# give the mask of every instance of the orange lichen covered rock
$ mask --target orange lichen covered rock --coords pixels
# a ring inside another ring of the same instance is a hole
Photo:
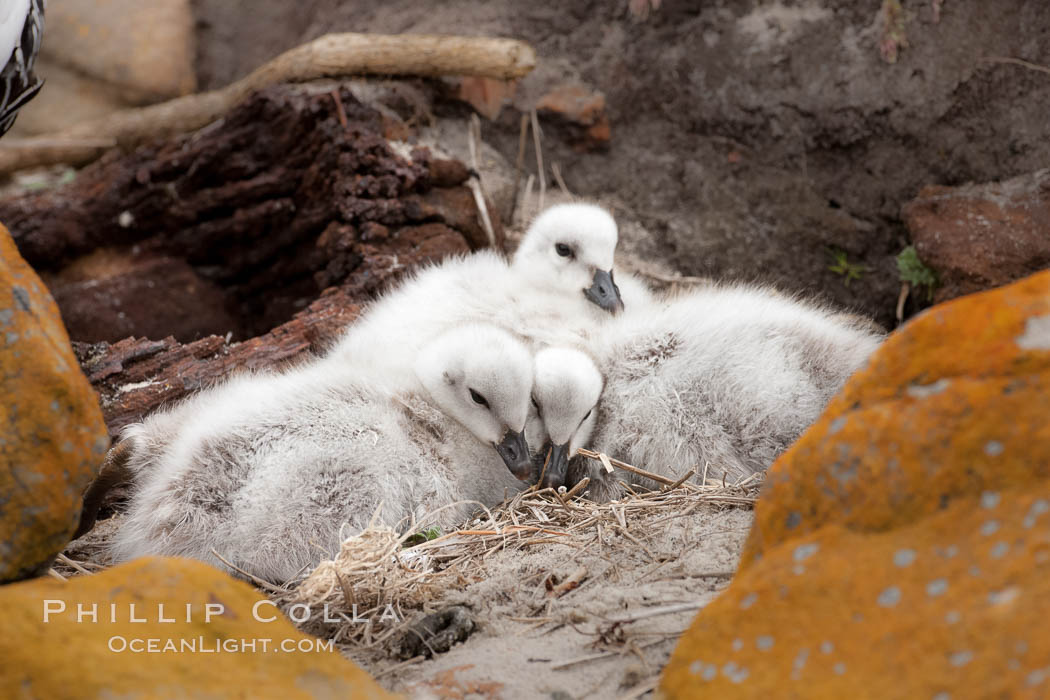
[[[880,531],[907,524],[981,491],[1019,486],[1050,476],[1050,271],[1011,285],[934,307],[891,336],[869,362],[830,403],[821,419],[771,468],[744,556],[743,566],[777,543],[800,537],[833,522],[858,531]]]
[[[365,672],[316,639],[300,633],[250,586],[197,561],[146,557],[98,574],[61,582],[47,578],[0,587],[0,607],[5,633],[0,636],[0,696],[15,698],[110,697],[131,698],[318,698],[390,698]]]
[[[0,582],[20,579],[40,573],[67,542],[78,521],[81,493],[93,476],[109,444],[96,395],[81,372],[55,304],[44,285],[19,254],[7,230],[0,225],[0,418]]]
[[[759,561],[740,572],[729,589],[698,617],[680,642],[663,676],[661,689],[665,698],[703,697],[926,698],[1046,697],[1050,692],[1050,637],[1045,630],[1050,608],[1050,483],[1042,481],[1037,489],[1014,489],[958,500],[937,515],[882,534],[852,532],[837,524],[774,548]]]
[[[661,680],[663,697],[867,697],[880,698],[1043,697],[1050,693],[1050,638],[1043,629],[1050,610],[1050,347],[1050,271],[1012,285],[935,307],[893,335],[831,403],[822,418],[771,469],[738,575],[728,590],[702,612],[683,636]]]

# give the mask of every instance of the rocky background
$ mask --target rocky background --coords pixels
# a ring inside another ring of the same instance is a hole
[[[554,165],[573,194],[602,200],[617,210],[624,230],[624,252],[638,256],[659,278],[678,275],[757,280],[816,295],[870,316],[889,329],[929,303],[1019,278],[1050,263],[1046,167],[1050,160],[1050,76],[1038,67],[1050,63],[1050,9],[1044,3],[1016,0],[991,5],[974,0],[768,1],[698,2],[653,1],[537,3],[467,0],[442,3],[439,10],[411,0],[291,3],[281,0],[168,0],[124,12],[119,26],[89,0],[64,0],[49,14],[47,60],[84,79],[119,85],[126,104],[226,85],[280,52],[325,33],[340,31],[447,33],[519,37],[538,49],[538,68],[515,85],[483,79],[385,82],[388,106],[408,123],[415,139],[432,139],[468,162],[462,121],[475,110],[483,115],[490,191],[503,215],[511,212],[522,115],[538,110],[548,189],[554,189]],[[15,128],[38,134],[77,120],[103,91],[80,82],[32,104]],[[110,58],[72,51],[85,37],[111,37]],[[538,170],[529,141],[518,189]],[[906,253],[903,278],[897,257],[913,244],[919,257]],[[901,306],[902,280],[917,288]],[[535,196],[517,211],[527,216],[536,209]],[[215,290],[202,285],[197,293],[215,298]],[[215,327],[237,324],[216,316]]]
[[[949,216],[970,226],[949,236],[932,234],[937,224],[902,215],[902,209],[928,185],[951,187],[1010,179],[1046,168],[1050,159],[1050,75],[1003,58],[1050,65],[1050,6],[1029,0],[903,0],[762,0],[523,3],[508,1],[454,0],[436,10],[411,0],[317,1],[302,9],[278,0],[198,0],[198,78],[203,87],[224,84],[279,50],[331,30],[487,34],[523,38],[538,49],[539,67],[522,81],[485,135],[510,163],[516,159],[520,113],[539,107],[547,162],[557,162],[571,191],[580,195],[614,197],[625,219],[639,226],[637,252],[685,274],[768,281],[822,296],[893,326],[900,284],[895,257],[913,241],[948,289],[967,290],[1013,279],[1048,265],[1047,237],[1017,237],[1003,232],[1002,224],[1028,218],[1044,234],[1048,222],[1046,190],[1032,184],[1026,204],[1004,212],[996,192],[974,187]],[[1009,250],[994,271],[978,268],[967,248]],[[908,312],[929,303],[917,298]]]

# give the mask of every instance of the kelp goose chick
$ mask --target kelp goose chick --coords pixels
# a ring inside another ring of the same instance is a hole
[[[706,288],[673,299],[660,309],[625,315],[601,330],[593,348],[605,383],[591,435],[577,435],[574,439],[626,462],[674,479],[690,468],[702,471],[706,463],[709,477],[736,480],[767,468],[821,413],[828,401],[879,345],[881,336],[837,313],[762,288],[736,285]],[[589,475],[591,497],[603,501],[621,494],[620,480],[653,488],[657,485],[618,469],[612,475],[591,461],[576,460],[570,468],[567,486]]]
[[[5,61],[0,72],[0,135],[6,133],[14,123],[19,109],[38,93],[43,83],[33,74],[33,66],[40,47],[44,25],[44,0],[6,0],[0,4],[0,60]]]
[[[512,334],[490,326],[468,325],[442,335],[424,346],[409,376],[385,382],[324,359],[284,374],[242,376],[128,429],[124,440],[131,444],[127,466],[133,477],[133,494],[112,546],[116,560],[151,554],[188,556],[222,567],[213,549],[238,568],[270,581],[287,581],[337,550],[342,539],[363,529],[380,506],[379,522],[402,530],[435,509],[443,509],[426,522],[448,528],[461,524],[479,503],[490,507],[525,486],[507,467],[526,477],[532,473],[523,436],[532,382],[532,358],[523,343]]]
[[[568,297],[579,290],[593,306],[580,306],[598,320],[605,320],[598,310],[615,313],[625,309],[625,304],[615,279],[614,260],[619,234],[615,220],[610,213],[600,206],[581,202],[551,206],[538,215],[528,228],[512,258],[511,268],[515,275],[525,281],[528,289],[537,290],[551,289],[563,291]]]
[[[586,353],[574,347],[548,347],[537,352],[534,359],[534,381],[531,408],[526,430],[529,444],[534,448],[534,468],[537,478],[542,477],[541,487],[558,487],[564,485],[569,461],[579,448],[589,446],[584,443],[594,431],[597,414],[596,408],[605,383],[593,359]]]
[[[535,344],[557,344],[567,337],[580,339],[588,329],[609,319],[625,305],[614,282],[613,261],[618,238],[617,226],[611,215],[599,207],[586,204],[569,204],[552,207],[541,214],[528,229],[512,261],[493,251],[481,251],[421,269],[368,308],[363,317],[349,327],[332,353],[349,363],[375,368],[404,366],[427,338],[464,322],[482,321],[514,330]]]

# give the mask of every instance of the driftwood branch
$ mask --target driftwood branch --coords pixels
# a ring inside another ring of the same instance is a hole
[[[519,78],[531,71],[535,64],[535,52],[528,44],[510,39],[416,35],[377,35],[345,33],[327,35],[279,55],[244,78],[218,90],[185,96],[147,107],[120,111],[41,138],[8,139],[0,143],[0,175],[26,168],[63,163],[82,165],[92,161],[114,144],[128,148],[149,139],[196,130],[219,118],[253,92],[273,84],[357,75],[412,75],[419,76],[472,75],[500,79]]]
[[[1011,57],[995,56],[988,56],[981,59],[984,62],[1004,64],[1010,64],[1020,66],[1031,70],[1050,74],[1050,67]]]

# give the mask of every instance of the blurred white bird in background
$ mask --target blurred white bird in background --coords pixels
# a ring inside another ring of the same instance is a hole
[[[45,0],[0,0],[0,58],[3,62],[3,67],[0,71],[0,135],[6,133],[14,123],[19,109],[38,93],[43,83],[33,73],[33,65],[40,47],[44,25]]]

